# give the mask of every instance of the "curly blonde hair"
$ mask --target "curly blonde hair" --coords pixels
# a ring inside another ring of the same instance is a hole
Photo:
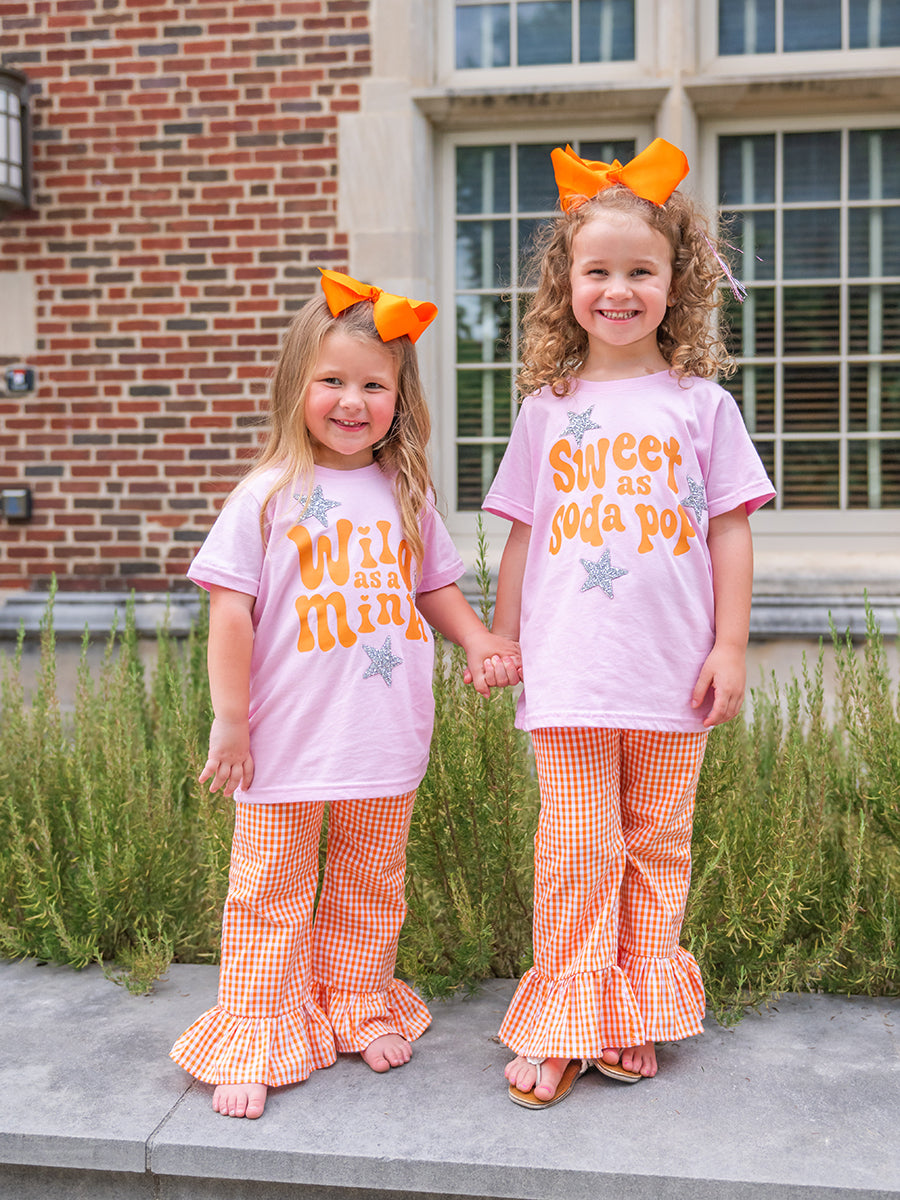
[[[588,356],[588,335],[573,315],[570,277],[574,237],[594,217],[608,210],[639,216],[666,238],[672,249],[672,292],[674,299],[657,331],[657,343],[666,362],[677,375],[707,378],[730,375],[735,369],[714,318],[721,301],[719,283],[725,276],[721,251],[703,215],[690,200],[676,189],[662,206],[643,199],[619,183],[567,211],[560,211],[539,234],[531,257],[532,278],[537,274],[537,290],[523,320],[522,363],[516,382],[521,397],[548,385],[558,397],[569,393]]]
[[[314,470],[314,449],[305,418],[305,401],[326,334],[336,330],[361,341],[370,341],[389,352],[397,366],[397,403],[388,433],[372,447],[375,460],[392,479],[404,536],[417,563],[421,564],[424,554],[421,521],[433,486],[427,452],[431,424],[414,345],[407,335],[383,343],[374,324],[372,300],[361,300],[334,318],[323,295],[308,301],[294,317],[285,334],[279,357],[273,372],[270,391],[268,434],[243,483],[276,465],[282,470],[265,498],[260,515],[260,529],[265,542],[266,509],[273,496],[283,487],[298,485],[309,497]]]

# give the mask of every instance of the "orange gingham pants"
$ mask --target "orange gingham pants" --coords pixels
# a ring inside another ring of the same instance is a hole
[[[499,1032],[501,1040],[517,1053],[538,1057],[596,1057],[604,1048],[637,1045],[649,1040],[672,1040],[702,1031],[703,991],[697,964],[679,942],[690,877],[694,799],[708,734],[640,731],[585,727],[540,729],[532,731],[541,795],[541,810],[535,844],[534,966],[522,980]]]
[[[260,1082],[275,1085],[304,1080],[313,1069],[333,1064],[337,1052],[363,1050],[376,1036],[394,1031],[411,1040],[422,1033],[431,1020],[425,1005],[393,974],[400,930],[406,911],[404,893],[405,851],[416,792],[395,797],[331,802],[329,809],[326,863],[314,922],[313,911],[319,872],[319,846],[324,803],[257,804],[237,802],[228,894],[224,908],[218,1005],[192,1025],[173,1047],[172,1057],[196,1077],[212,1083]]]

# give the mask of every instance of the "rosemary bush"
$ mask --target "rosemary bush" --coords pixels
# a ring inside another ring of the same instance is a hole
[[[92,678],[83,653],[73,717],[59,711],[52,596],[42,625],[41,668],[31,704],[26,703],[20,675],[22,641],[0,680],[0,953],[80,965],[100,960],[113,978],[141,992],[173,961],[216,962],[234,807],[195,783],[205,755],[211,714],[205,664],[206,612],[184,642],[160,630],[156,667],[147,679],[130,608],[123,629],[110,634],[101,670]],[[745,1006],[794,990],[897,995],[900,988],[900,717],[879,631],[871,614],[862,652],[835,633],[840,714],[829,718],[823,701],[823,656],[783,687],[773,681],[751,693],[747,715],[712,732],[700,783],[694,831],[694,871],[683,937],[700,961],[712,1008],[722,1021],[736,1020]],[[400,942],[400,972],[431,996],[474,986],[487,976],[517,976],[530,964],[533,835],[539,806],[528,739],[513,727],[514,696],[506,689],[485,700],[463,684],[461,652],[441,645],[435,676],[436,725],[429,770],[420,788],[408,847],[409,911]],[[488,615],[488,578],[483,543],[478,565],[483,613]]]

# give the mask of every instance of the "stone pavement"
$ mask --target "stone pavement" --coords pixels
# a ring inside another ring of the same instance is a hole
[[[150,997],[134,997],[105,979],[97,966],[81,972],[29,962],[0,962],[0,1079],[5,1102],[0,1120],[0,1200],[151,1200],[388,1200],[504,1197],[513,1200],[862,1200],[900,1198],[900,1000],[792,995],[726,1031],[709,1018],[704,1036],[661,1048],[658,1079],[625,1087],[590,1071],[563,1104],[538,1113],[509,1104],[501,1076],[507,1053],[493,1038],[514,985],[493,980],[473,998],[433,1003],[434,1025],[416,1046],[412,1064],[381,1077],[354,1056],[300,1084],[274,1091],[261,1121],[229,1120],[211,1112],[211,1087],[193,1081],[166,1057],[173,1039],[215,999],[216,969],[175,965]]]

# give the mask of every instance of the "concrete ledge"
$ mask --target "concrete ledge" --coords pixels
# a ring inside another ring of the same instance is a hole
[[[434,1022],[406,1068],[378,1077],[351,1055],[302,1084],[273,1091],[261,1121],[226,1120],[211,1111],[211,1087],[193,1081],[166,1057],[180,1031],[215,1000],[216,969],[175,965],[152,997],[136,998],[106,980],[97,967],[81,972],[27,962],[0,962],[0,1001],[3,1007],[0,1076],[8,1102],[0,1123],[0,1200],[52,1200],[56,1197],[281,1200],[300,1194],[309,1200],[405,1200],[412,1196],[573,1200],[900,1200],[900,1142],[895,1128],[900,1102],[900,1000],[793,995],[727,1031],[709,1019],[705,1036],[661,1048],[659,1078],[626,1088],[590,1071],[564,1104],[536,1114],[509,1104],[501,1074],[508,1052],[493,1039],[514,984],[493,980],[473,998],[433,1004]]]

